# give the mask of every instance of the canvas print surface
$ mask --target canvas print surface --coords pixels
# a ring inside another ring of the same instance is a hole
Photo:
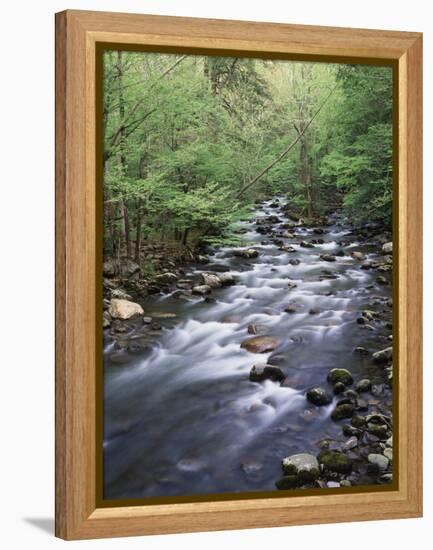
[[[388,486],[393,480],[392,296],[393,122],[392,68],[384,66],[338,64],[106,50],[103,59],[103,298],[103,499],[112,500],[262,493],[290,494],[294,490]]]

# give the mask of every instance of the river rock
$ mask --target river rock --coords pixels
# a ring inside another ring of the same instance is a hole
[[[267,363],[271,365],[283,365],[287,363],[287,359],[285,355],[279,354],[273,354],[268,358]]]
[[[300,260],[296,258],[297,259],[290,259],[288,262],[290,265],[295,266],[299,265],[301,262]]]
[[[360,415],[355,415],[351,418],[351,422],[352,426],[358,429],[364,428],[365,427],[367,422],[365,417]]]
[[[111,316],[108,311],[104,311],[103,314],[103,329],[108,328],[111,326]]]
[[[168,312],[151,312],[150,315],[155,318],[168,320],[169,319],[173,319],[177,317],[178,316],[174,313]]]
[[[292,455],[283,459],[282,464],[283,471],[285,475],[295,475],[300,483],[305,483],[314,481],[319,475],[319,463],[315,456],[307,453],[302,453],[298,454]]]
[[[353,415],[355,411],[355,405],[351,403],[340,403],[342,404],[338,404],[336,408],[332,411],[331,416],[332,420],[337,421],[344,419],[351,418]]]
[[[388,473],[381,475],[379,479],[382,483],[392,483],[393,479],[393,477],[392,473]]]
[[[356,408],[357,411],[363,412],[367,412],[369,408],[369,405],[367,401],[363,399],[358,399],[356,403],[357,407]]]
[[[291,304],[289,304],[284,308],[284,312],[291,314],[294,314],[299,312],[300,306],[295,303]]]
[[[294,475],[287,475],[289,476],[284,476],[279,480],[275,483],[276,486],[278,490],[283,490],[292,489],[298,487],[299,483],[298,476]]]
[[[391,242],[386,242],[382,247],[382,252],[385,254],[392,254],[393,248],[393,243]]]
[[[300,244],[301,247],[306,248],[314,248],[314,244],[310,243],[312,242],[305,241],[301,241]]]
[[[344,479],[340,481],[341,488],[342,487],[350,487],[352,486],[352,482],[351,484],[350,480],[349,480]]]
[[[137,263],[132,260],[128,258],[123,258],[118,261],[111,259],[107,259],[103,264],[103,275],[106,277],[113,277],[117,275],[123,278],[130,278],[134,276],[139,274],[140,267]]]
[[[362,379],[357,383],[355,388],[358,393],[368,392],[371,390],[372,384],[370,380],[368,379]]]
[[[393,350],[392,346],[391,346],[381,350],[374,353],[373,354],[373,360],[377,363],[386,363],[391,360],[393,355],[392,350]]]
[[[371,422],[367,422],[367,431],[382,440],[385,440],[388,436],[388,429],[386,425],[382,424],[375,424]]]
[[[279,344],[279,340],[277,338],[268,336],[260,336],[252,338],[245,340],[241,343],[241,348],[245,349],[250,352],[255,353],[263,353],[273,351],[277,348]]]
[[[258,251],[254,249],[245,249],[241,250],[235,250],[233,253],[235,256],[249,259],[258,257]]]
[[[111,291],[111,298],[114,299],[119,299],[132,301],[132,297],[124,291],[121,289],[115,289]]]
[[[318,257],[323,261],[331,262],[335,262],[336,260],[336,256],[329,254],[322,254]]]
[[[144,315],[144,311],[140,304],[128,300],[118,299],[112,299],[110,302],[110,306],[109,310],[110,316],[114,319],[120,319],[124,320],[132,318],[138,316]]]
[[[342,382],[338,382],[334,384],[333,389],[334,394],[336,395],[340,394],[344,392],[346,388],[344,384]]]
[[[254,382],[260,382],[264,380],[268,379],[279,382],[283,381],[285,377],[283,371],[279,367],[268,365],[254,365],[251,370],[249,374],[249,379]]]
[[[289,289],[292,289],[297,287],[297,284],[292,281],[288,281],[287,285]]]
[[[358,393],[354,390],[353,389],[349,389],[344,391],[344,398],[348,399],[347,400],[346,402],[352,403],[355,402],[358,397]]]
[[[259,325],[251,324],[247,326],[247,331],[249,334],[256,335],[265,333],[267,331],[267,327],[263,325]]]
[[[344,449],[349,450],[350,450],[358,446],[358,438],[355,436],[351,436],[344,444]]]
[[[389,463],[389,459],[384,456],[380,454],[374,453],[370,453],[367,458],[368,462],[373,465],[376,469],[380,471],[384,471],[388,469]]]
[[[361,261],[363,260],[365,256],[362,252],[358,251],[355,251],[351,252],[351,257],[355,259],[356,260]]]
[[[210,293],[211,291],[211,287],[207,285],[197,285],[192,288],[192,293],[198,295],[205,295]]]
[[[322,406],[330,404],[332,401],[332,396],[324,389],[320,387],[316,387],[307,391],[306,396],[307,400],[317,406]]]
[[[352,463],[350,459],[343,453],[339,451],[335,450],[327,450],[320,452],[317,458],[319,463],[323,466],[325,470],[341,474],[347,474],[351,472],[352,468]]]
[[[376,280],[379,284],[383,285],[387,285],[388,283],[388,282],[387,278],[383,276],[378,276]]]
[[[393,460],[393,449],[388,447],[383,450],[383,455],[391,461]]]
[[[171,272],[165,272],[154,277],[155,282],[157,283],[168,284],[176,282],[178,277],[177,275]]]
[[[353,384],[353,378],[350,372],[346,369],[339,368],[335,368],[330,370],[328,374],[327,379],[329,383],[334,384],[340,382],[347,386]]]
[[[218,288],[222,286],[221,280],[220,279],[217,275],[209,273],[202,273],[201,277],[204,286],[208,286],[212,288]]]
[[[327,488],[339,488],[341,486],[339,482],[331,481],[327,481],[326,484]]]
[[[345,424],[342,426],[342,430],[344,435],[349,437],[353,437],[354,436],[358,438],[362,435],[362,431],[359,429],[354,427],[349,424]]]
[[[236,279],[234,275],[231,273],[221,273],[219,276],[220,283],[224,286],[228,286],[233,285],[236,283]]]

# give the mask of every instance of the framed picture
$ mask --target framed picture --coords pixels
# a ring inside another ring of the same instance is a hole
[[[56,535],[65,539],[74,539],[411,517],[422,514],[421,259],[422,241],[422,36],[418,33],[301,26],[66,10],[56,15]]]

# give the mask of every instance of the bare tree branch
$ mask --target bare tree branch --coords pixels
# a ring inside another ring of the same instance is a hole
[[[315,119],[321,111],[324,106],[336,88],[336,85],[329,93],[325,99],[309,121],[298,135],[294,141],[273,161],[261,172],[239,190],[236,196],[238,198],[247,190],[258,181],[274,166],[283,159],[298,142],[305,133]]]
[[[135,114],[139,107],[143,104],[145,100],[145,96],[138,100],[135,104],[131,109],[126,115],[122,123],[113,133],[109,139],[109,145],[110,149],[116,146],[119,139],[121,135],[123,130],[129,126],[125,124],[127,120],[131,118]],[[171,65],[167,69],[161,73],[156,81],[152,83],[152,84],[147,91],[148,92],[163,78],[167,75],[185,59],[187,58],[187,55],[184,55],[179,58]],[[150,115],[145,115],[143,120]],[[109,152],[107,152],[108,157],[111,156]],[[135,124],[135,121],[129,124]]]

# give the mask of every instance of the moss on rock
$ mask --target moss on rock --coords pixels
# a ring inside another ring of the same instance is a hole
[[[319,464],[322,464],[325,469],[334,472],[342,474],[346,474],[351,472],[352,468],[352,463],[350,459],[343,453],[339,451],[333,450],[326,450],[319,453],[318,458]]]

